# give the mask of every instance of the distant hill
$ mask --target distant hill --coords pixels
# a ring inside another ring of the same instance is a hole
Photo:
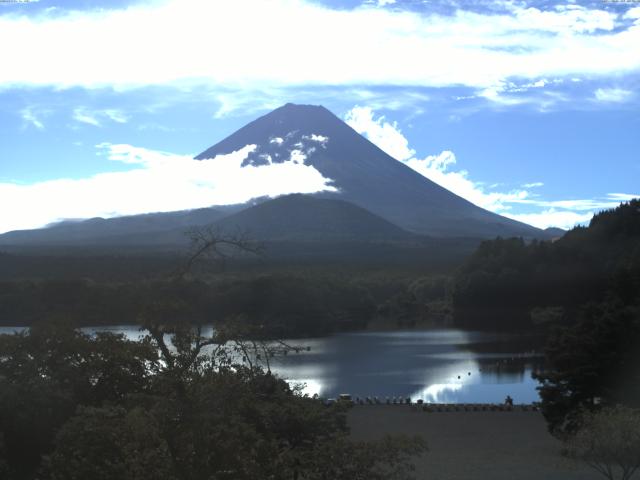
[[[0,235],[0,245],[23,246],[67,246],[116,245],[120,246],[133,245],[140,245],[139,239],[152,239],[157,235],[167,231],[178,230],[183,231],[189,227],[197,225],[210,224],[228,215],[235,213],[246,206],[232,205],[182,211],[117,217],[108,219],[96,218],[80,221],[65,221],[40,229],[13,231]]]
[[[557,239],[562,237],[566,232],[567,231],[560,228],[553,227],[549,227],[549,228],[544,229],[545,234],[551,239]]]
[[[48,228],[36,230],[16,231],[0,236],[0,245],[17,245],[112,246],[184,246],[188,240],[185,233],[189,228],[215,225],[222,232],[231,233],[241,231],[246,233],[255,240],[284,241],[343,241],[388,242],[415,240],[420,236],[405,231],[399,227],[357,206],[342,200],[318,198],[299,193],[261,202],[251,206],[202,209],[186,212],[143,215],[110,219],[93,219],[77,222],[64,222]]]

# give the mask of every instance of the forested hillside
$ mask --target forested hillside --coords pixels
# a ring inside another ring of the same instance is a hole
[[[571,323],[579,307],[587,302],[596,302],[614,298],[628,304],[637,301],[640,290],[640,201],[634,200],[613,210],[602,212],[593,217],[588,227],[577,227],[555,242],[535,241],[528,244],[521,239],[498,239],[484,242],[459,270],[455,279],[452,297],[455,322],[462,326],[487,329],[493,328],[527,330],[549,322]]]

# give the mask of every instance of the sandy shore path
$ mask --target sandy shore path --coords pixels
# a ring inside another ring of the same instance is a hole
[[[409,406],[367,405],[352,407],[348,416],[353,438],[364,440],[376,439],[387,433],[396,434],[422,435],[428,443],[429,452],[416,461],[417,479],[442,480],[461,480],[480,479],[503,480],[594,480],[603,478],[587,467],[560,456],[561,444],[547,433],[545,421],[539,412],[453,412],[427,413]]]

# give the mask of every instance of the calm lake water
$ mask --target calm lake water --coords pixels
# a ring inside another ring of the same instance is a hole
[[[530,351],[531,347],[522,338],[511,336],[448,329],[444,330],[422,330],[344,333],[322,338],[292,340],[288,343],[311,348],[309,350],[274,358],[271,363],[272,371],[291,383],[303,385],[303,392],[333,399],[343,392],[356,396],[401,397],[441,403],[500,403],[509,395],[518,403],[528,403],[540,400],[536,388],[538,384],[532,377],[532,372],[542,365],[542,357]],[[119,326],[100,329],[124,333],[128,338],[135,339],[141,335],[136,326]],[[8,333],[16,329],[0,328],[0,333]]]

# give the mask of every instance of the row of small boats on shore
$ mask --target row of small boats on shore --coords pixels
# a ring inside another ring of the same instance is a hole
[[[326,405],[331,405],[337,403],[347,403],[351,405],[358,405],[362,406],[371,405],[403,405],[412,407],[413,410],[421,410],[427,412],[450,412],[513,411],[535,412],[540,410],[539,403],[525,404],[518,404],[514,405],[512,402],[498,403],[449,404],[445,403],[427,403],[420,399],[413,401],[408,397],[357,397],[352,398],[351,394],[341,394],[338,398],[320,399]]]

